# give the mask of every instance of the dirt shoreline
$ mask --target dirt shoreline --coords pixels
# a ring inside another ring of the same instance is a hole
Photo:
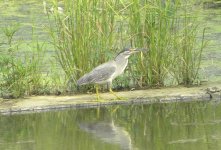
[[[114,100],[115,97],[109,93],[101,93],[100,96],[106,100],[96,101],[96,94],[87,94],[67,96],[34,96],[26,97],[22,99],[16,99],[6,100],[0,99],[0,114],[14,114],[21,113],[40,112],[45,111],[58,110],[72,108],[89,108],[105,106],[114,105],[125,105],[140,104],[157,103],[178,102],[198,100],[207,100],[216,99],[221,100],[221,93],[220,91],[221,87],[221,83],[208,83],[195,87],[188,87],[190,88],[180,86],[176,87],[169,87],[158,89],[137,90],[133,91],[129,91],[117,92],[117,95],[126,99],[124,100]]]

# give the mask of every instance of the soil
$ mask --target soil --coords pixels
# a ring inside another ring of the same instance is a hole
[[[180,102],[192,101],[197,100],[209,100],[216,99],[220,100],[221,96],[221,92],[220,91],[221,87],[221,83],[217,82],[215,83],[204,83],[203,85],[192,87],[184,87],[180,86],[157,89],[137,90],[131,91],[115,92],[122,99],[118,100],[115,96],[109,93],[101,93],[100,95],[101,99],[99,100],[96,99],[96,94],[86,94],[66,96],[34,96],[26,97],[22,99],[10,99],[6,100],[4,99],[0,99],[0,114],[8,114],[23,113],[38,112],[64,109],[71,108],[87,108],[104,106],[113,105],[127,105],[138,104],[157,103]]]

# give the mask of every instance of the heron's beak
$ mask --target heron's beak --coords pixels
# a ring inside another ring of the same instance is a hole
[[[143,51],[144,52],[149,50],[146,48],[137,48],[136,51]]]
[[[142,52],[148,51],[148,49],[144,48],[132,48],[130,49],[131,53]]]

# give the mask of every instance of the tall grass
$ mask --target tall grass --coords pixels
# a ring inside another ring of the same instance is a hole
[[[114,37],[113,33],[115,32],[115,14],[110,6],[114,6],[119,1],[109,1],[85,0],[83,1],[64,1],[65,12],[62,15],[55,12],[54,16],[55,18],[55,25],[53,21],[52,21],[50,33],[54,44],[56,48],[56,57],[66,75],[67,80],[70,80],[76,83],[77,79],[97,65],[107,61],[107,55],[109,50],[112,49]],[[56,0],[53,4],[57,5]]]
[[[4,38],[0,46],[0,95],[6,94],[6,97],[20,97],[24,95],[50,93],[49,91],[65,91],[63,84],[72,84],[74,89],[77,90],[76,82],[81,76],[100,64],[114,58],[117,53],[124,47],[144,47],[149,49],[148,53],[141,53],[137,55],[131,56],[128,67],[123,76],[119,78],[114,83],[114,87],[127,87],[134,86],[138,87],[155,86],[176,85],[180,84],[189,85],[200,83],[199,72],[201,62],[202,52],[206,44],[204,37],[205,30],[201,31],[198,29],[197,16],[194,12],[196,8],[190,1],[170,0],[165,1],[157,0],[104,0],[64,0],[64,12],[62,13],[56,9],[52,12],[48,13],[49,22],[49,33],[56,51],[56,60],[52,66],[59,64],[62,70],[58,72],[54,71],[49,76],[42,72],[44,49],[44,44],[39,43],[37,37],[33,39],[32,44],[25,44],[25,42],[13,40],[13,38],[20,26],[16,24],[3,28]],[[58,4],[57,0],[50,0],[54,8],[57,8]],[[23,52],[22,45],[34,52],[34,53]],[[90,88],[86,86],[81,90]],[[201,35],[201,40],[197,37]]]
[[[0,93],[1,97],[8,98],[16,98],[21,97],[25,95],[38,94],[43,90],[43,76],[41,70],[42,64],[44,63],[42,59],[44,54],[43,47],[42,43],[41,45],[36,41],[29,46],[27,44],[21,43],[17,41],[13,41],[13,36],[20,28],[16,25],[10,25],[5,27],[3,31],[6,41],[4,41],[0,48],[0,85]],[[27,48],[31,49],[32,53],[21,50],[22,45]]]
[[[166,1],[156,0],[149,1],[133,0],[126,1],[122,0],[84,0],[80,1],[76,0],[64,0],[64,14],[54,13],[53,17],[49,17],[51,21],[50,34],[53,40],[53,43],[56,48],[56,57],[66,75],[66,80],[72,79],[74,85],[79,77],[93,68],[97,65],[102,63],[114,57],[114,53],[125,47],[146,47],[150,49],[149,53],[142,53],[138,56],[132,57],[127,71],[122,80],[126,81],[125,86],[129,86],[133,79],[133,85],[141,86],[164,86],[171,80],[169,84],[181,84],[190,85],[195,83],[198,78],[198,73],[200,66],[202,51],[205,45],[204,40],[202,40],[200,48],[198,45],[199,41],[196,40],[198,32],[195,13],[189,8],[193,6],[188,3],[177,0],[170,0]],[[57,7],[57,2],[53,1],[55,7]],[[53,19],[55,17],[55,23]]]
[[[189,5],[185,5],[186,8],[185,8],[183,13],[179,19],[178,17],[176,24],[178,28],[180,28],[179,32],[176,31],[174,37],[175,35],[175,44],[173,45],[175,50],[176,54],[174,58],[175,62],[172,66],[174,76],[178,84],[191,85],[200,83],[199,75],[199,71],[201,62],[203,49],[207,46],[208,40],[207,42],[204,38],[205,30],[204,28],[202,32],[198,30],[199,26],[196,21],[197,21],[197,17],[196,16],[192,16],[191,11],[194,12],[194,10],[190,9]],[[201,38],[197,38],[200,34]]]
[[[174,20],[173,16],[176,12],[176,5],[171,1],[167,1],[165,5],[162,1],[156,1],[146,1],[142,3],[138,0],[137,3],[133,3],[132,8],[130,12],[131,16],[130,21],[132,23],[130,27],[131,34],[136,35],[131,39],[136,47],[148,47],[150,50],[149,54],[145,56],[143,60],[141,56],[134,71],[132,72],[141,72],[141,76],[139,80],[141,86],[144,85],[149,85],[160,86],[164,85],[164,82],[172,59],[171,56],[172,51],[171,46],[172,38],[171,29],[174,25]]]
[[[132,22],[130,27],[130,31],[133,36],[132,40],[136,48],[138,46],[149,47],[150,51],[144,58],[140,57],[138,62],[136,66],[132,72],[138,75],[137,82],[138,80],[140,86],[144,85],[157,86],[162,86],[168,84],[183,84],[188,85],[195,84],[198,80],[198,73],[200,66],[201,59],[203,48],[205,47],[206,43],[204,39],[204,31],[201,31],[203,35],[201,36],[203,37],[201,42],[197,41],[197,37],[199,34],[198,25],[196,21],[197,17],[192,8],[191,2],[187,3],[183,3],[182,1],[169,1],[164,2],[156,0],[154,1],[146,1],[142,3],[139,1],[134,2],[130,11],[130,22]]]

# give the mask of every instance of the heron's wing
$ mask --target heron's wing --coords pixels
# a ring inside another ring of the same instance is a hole
[[[105,68],[100,68],[92,71],[92,78],[93,82],[101,82],[107,80],[115,73],[116,67],[112,66],[105,66]]]
[[[106,64],[103,64],[97,67],[93,70],[87,74],[86,74],[77,81],[77,84],[80,85],[92,83],[97,83],[102,82],[107,80],[112,76],[116,69],[117,68],[113,65],[109,63],[104,63]]]

